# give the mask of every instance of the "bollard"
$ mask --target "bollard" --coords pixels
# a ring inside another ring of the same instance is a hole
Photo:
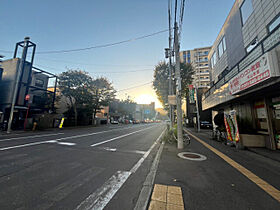
[[[34,122],[33,125],[32,131],[35,131],[37,124],[37,122]]]

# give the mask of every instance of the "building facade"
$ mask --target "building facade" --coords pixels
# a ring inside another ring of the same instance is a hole
[[[192,65],[194,69],[193,81],[193,85],[194,85],[199,88],[209,88],[210,86],[210,76],[208,60],[208,56],[209,52],[211,49],[211,47],[203,47],[201,48],[196,48],[192,50],[181,51],[180,54],[180,59],[181,63],[187,63],[192,64]]]
[[[217,111],[229,112],[231,110],[236,110],[238,121],[239,130],[241,134],[251,134],[256,136],[251,142],[251,146],[259,146],[266,147],[273,150],[280,149],[280,71],[279,67],[280,59],[280,0],[236,0],[210,51],[208,58],[210,67],[211,76],[211,87],[204,95],[202,99],[202,106],[203,110],[212,110],[212,118]]]
[[[16,78],[19,71],[20,62],[21,58],[15,58],[11,59],[5,60],[2,63],[2,67],[0,85],[0,111],[2,115],[0,119],[0,123],[8,122],[9,117],[14,93],[16,93],[16,97],[14,114],[12,128],[17,129],[23,128],[25,119],[26,117],[30,118],[32,115],[41,114],[45,112],[48,112],[53,109],[55,89],[52,91],[48,91],[49,78],[56,76],[44,71],[34,67],[30,63],[26,61],[22,72],[20,78],[18,88],[19,89],[15,90]],[[27,117],[27,112],[29,114]]]

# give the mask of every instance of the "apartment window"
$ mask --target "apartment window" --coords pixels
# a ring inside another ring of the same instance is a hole
[[[208,51],[204,51],[204,55],[208,55]]]
[[[273,22],[269,24],[268,28],[269,32],[273,31],[280,23],[280,14],[276,19],[272,21]]]
[[[244,0],[244,1],[241,7],[241,14],[242,20],[243,26],[247,20],[252,13],[253,11],[252,0]]]
[[[246,49],[247,54],[248,53],[254,49],[258,44],[258,40],[256,37],[249,45]]]
[[[211,68],[213,69],[216,63],[216,52],[214,52],[211,58]]]
[[[219,58],[222,56],[226,49],[225,41],[225,37],[223,37],[218,46],[218,50]]]

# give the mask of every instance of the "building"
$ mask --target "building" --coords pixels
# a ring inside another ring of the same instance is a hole
[[[13,129],[19,129],[31,124],[34,119],[37,118],[38,125],[43,126],[47,120],[46,114],[54,111],[55,90],[56,88],[57,76],[55,75],[33,66],[33,60],[34,58],[36,45],[29,40],[29,37],[26,37],[25,40],[16,44],[14,56],[12,59],[5,60],[1,62],[0,81],[0,110],[1,114],[0,121],[4,128],[7,128],[8,117],[13,116],[11,123]],[[54,79],[53,83],[55,87],[53,92],[48,90],[50,80]],[[22,58],[18,58],[17,54],[19,47],[23,48]],[[26,59],[28,48],[33,48],[31,55],[29,60]],[[45,115],[45,119],[40,119],[40,115]],[[13,114],[11,115],[11,110],[13,106],[14,108]]]
[[[210,60],[211,76],[211,88],[204,94],[202,104],[203,110],[212,110],[212,117],[219,111],[229,112],[231,110],[236,110],[239,130],[241,134],[250,134],[254,136],[248,146],[259,146],[268,148],[273,150],[280,149],[280,90],[280,71],[279,67],[280,57],[280,0],[236,0],[210,51],[208,58]],[[241,144],[244,139],[244,145],[246,139],[241,137]]]
[[[136,104],[136,110],[134,115],[134,119],[136,120],[143,121],[148,120],[152,120],[154,119],[156,115],[155,106],[155,102],[151,102],[151,104]]]
[[[184,63],[188,63],[192,65],[194,72],[192,86],[193,88],[197,88],[198,97],[195,97],[195,99],[198,98],[198,104],[200,116],[200,121],[211,121],[211,115],[210,111],[202,111],[202,107],[201,102],[202,94],[207,91],[210,87],[210,74],[208,62],[208,54],[212,47],[204,47],[200,48],[196,48],[192,50],[180,51],[180,62]],[[183,112],[184,110],[186,124],[189,126],[194,126],[194,122],[196,122],[197,114],[195,100],[190,100],[190,96],[187,96],[187,100],[183,104]]]
[[[181,51],[180,54],[180,62],[183,63],[187,63],[192,64],[192,65],[194,69],[193,81],[193,85],[194,85],[199,88],[209,88],[210,86],[210,75],[208,61],[208,55],[211,48],[212,47],[204,47],[200,48],[196,48],[192,50]]]

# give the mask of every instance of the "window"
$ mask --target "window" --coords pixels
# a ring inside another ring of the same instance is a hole
[[[208,51],[204,51],[204,55],[208,55]]]
[[[246,49],[247,54],[248,53],[254,49],[257,45],[258,44],[258,40],[256,37],[249,45]]]
[[[268,28],[269,32],[273,31],[280,23],[280,16],[279,16],[274,20],[273,21],[273,22],[269,24]]]
[[[244,1],[241,7],[241,14],[242,20],[243,26],[247,20],[252,13],[253,11],[252,0],[244,0]]]
[[[223,37],[218,46],[218,51],[219,59],[221,57],[226,50],[225,37]]]
[[[36,79],[35,82],[35,86],[42,87],[44,86],[44,81],[40,79]]]
[[[216,63],[216,52],[214,52],[211,58],[211,68],[213,69]]]

